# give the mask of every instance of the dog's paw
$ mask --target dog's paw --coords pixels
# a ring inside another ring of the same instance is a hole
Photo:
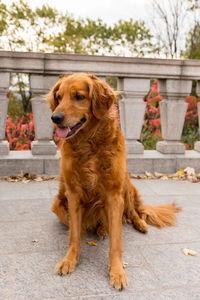
[[[118,269],[120,270],[112,270],[111,268],[110,273],[110,282],[111,286],[112,286],[120,291],[127,287],[127,277],[124,270],[123,269],[123,268]]]
[[[133,227],[142,233],[146,233],[148,230],[148,226],[146,222],[144,220],[140,219],[139,222],[133,224]]]
[[[106,237],[107,233],[105,227],[103,225],[99,225],[96,230],[96,233],[99,239],[102,240]]]
[[[64,275],[71,273],[74,271],[76,263],[76,261],[67,259],[68,258],[64,258],[56,265],[55,269],[55,273],[61,276]]]

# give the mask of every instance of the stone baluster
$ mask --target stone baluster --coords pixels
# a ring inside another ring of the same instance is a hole
[[[8,141],[5,140],[6,120],[7,116],[8,104],[9,99],[7,97],[10,81],[10,73],[4,72],[6,73],[1,72],[0,75],[0,155],[8,155],[9,153],[9,145]]]
[[[144,146],[137,140],[141,138],[140,137],[144,119],[146,104],[143,100],[144,96],[146,95],[150,88],[150,80],[141,78],[124,78],[119,80],[118,86],[118,90],[122,91],[124,97],[119,101],[120,115],[120,119],[122,130],[125,136],[126,141],[127,153],[132,154],[130,153],[135,153],[135,154],[144,152]]]
[[[197,105],[198,111],[198,115],[199,131],[199,137],[200,135],[200,101]],[[199,153],[200,151],[200,141],[196,141],[198,142],[195,142],[194,146],[194,150],[198,151]],[[200,81],[198,81],[197,84],[197,95],[200,96]]]
[[[53,129],[53,125],[51,119],[51,115],[52,113],[49,108],[44,98],[45,94],[47,94],[52,86],[55,84],[58,79],[58,76],[47,76],[35,74],[31,74],[30,77],[31,92],[33,93],[32,104],[33,116],[34,120],[35,132],[35,138],[36,140],[31,143],[31,150],[33,155],[54,155],[57,151],[57,147],[52,139]]]
[[[168,79],[165,80],[159,80],[159,89],[160,93],[164,98],[166,100],[161,101],[160,104],[161,126],[162,136],[164,140],[157,143],[156,150],[162,153],[169,154],[180,154],[185,152],[185,148],[183,144],[179,142],[181,138],[183,128],[185,119],[185,115],[187,110],[187,104],[183,99],[191,93],[192,80],[186,80]]]

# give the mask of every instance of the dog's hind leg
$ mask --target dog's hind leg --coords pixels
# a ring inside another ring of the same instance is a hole
[[[59,188],[58,194],[54,197],[54,201],[51,208],[52,212],[53,212],[57,215],[61,222],[67,226],[69,226],[69,220],[68,205],[68,201],[65,195],[65,186],[64,182],[61,177],[60,179]]]
[[[123,194],[124,200],[124,213],[123,218],[125,222],[130,223],[132,224],[135,229],[145,234],[148,230],[148,226],[146,222],[142,217],[140,214],[140,208],[143,204],[139,193],[135,187],[131,184],[128,173],[127,176],[125,183],[124,190],[124,196]]]
[[[134,228],[142,233],[146,233],[148,230],[148,226],[145,220],[142,219],[134,209],[132,209],[129,213],[129,219],[130,219],[132,224]]]

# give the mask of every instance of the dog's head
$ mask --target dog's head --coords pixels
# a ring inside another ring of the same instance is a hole
[[[110,87],[107,83],[102,81],[92,74],[88,74],[80,73],[81,74],[67,75],[58,80],[47,96],[47,100],[53,113],[51,119],[57,126],[56,132],[58,136],[64,138],[69,138],[78,133],[80,129],[85,127],[92,118],[99,120],[105,117],[108,113],[116,98],[115,92]]]

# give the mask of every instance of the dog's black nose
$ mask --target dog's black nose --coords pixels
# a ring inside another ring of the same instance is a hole
[[[63,121],[65,117],[62,113],[54,113],[51,117],[52,121],[57,124],[61,124]]]

